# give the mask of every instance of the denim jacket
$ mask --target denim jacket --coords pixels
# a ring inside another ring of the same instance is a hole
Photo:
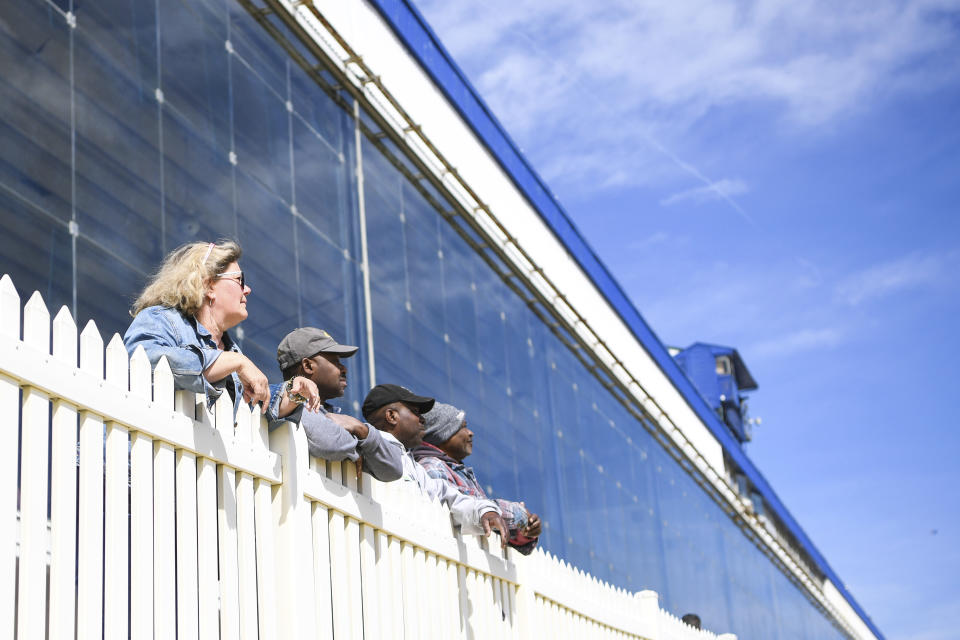
[[[124,336],[125,347],[131,356],[138,345],[143,347],[153,368],[162,357],[166,356],[173,375],[175,388],[205,394],[208,411],[212,407],[226,388],[227,378],[216,382],[209,382],[202,374],[223,352],[216,345],[209,331],[194,318],[185,316],[178,309],[162,306],[151,306],[140,311],[130,324]],[[270,401],[267,413],[267,418],[275,421],[281,400],[280,385],[270,385]],[[234,419],[243,397],[243,386],[237,374],[233,372],[230,376],[235,389],[234,402]],[[227,350],[242,353],[227,333],[223,332],[222,340]],[[299,417],[299,409],[285,419],[297,421]]]

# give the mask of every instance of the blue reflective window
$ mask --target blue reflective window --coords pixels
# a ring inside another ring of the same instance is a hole
[[[225,150],[231,150],[230,111],[230,94],[228,64],[228,54],[224,46],[228,36],[225,6],[223,2],[202,2],[194,0],[183,2],[159,2],[157,8],[161,45],[160,51],[161,87],[166,107],[174,112],[210,144]]]
[[[199,241],[213,241],[221,237],[234,237],[236,233],[234,206],[233,168],[229,161],[228,150],[215,146],[208,137],[174,112],[165,109],[163,115],[163,177],[165,248],[170,250],[186,242]]]
[[[0,2],[0,187],[13,197],[27,202],[48,214],[65,221],[71,218],[71,182],[70,39],[69,28],[60,14],[41,2]]]
[[[0,275],[7,274],[12,278],[23,303],[37,290],[54,316],[62,306],[72,307],[73,296],[72,243],[66,224],[5,189],[0,189],[0,226],[4,231],[0,236]]]
[[[275,88],[240,60],[232,59],[230,68],[233,128],[233,143],[239,165],[279,196],[288,201],[292,198],[291,179],[290,115],[285,106],[286,93],[277,93]]]

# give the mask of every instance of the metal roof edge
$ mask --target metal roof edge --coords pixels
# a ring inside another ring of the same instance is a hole
[[[844,585],[763,476],[725,427],[717,418],[670,355],[666,348],[586,241],[545,184],[450,55],[418,9],[407,0],[368,0],[374,7],[468,125],[489,150],[494,158],[589,278],[618,314],[640,343],[735,462],[744,472],[787,528],[879,640],[884,637]]]

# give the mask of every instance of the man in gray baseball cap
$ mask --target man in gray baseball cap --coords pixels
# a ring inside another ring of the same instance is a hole
[[[341,414],[340,409],[327,402],[343,395],[347,385],[347,368],[340,360],[354,356],[359,347],[339,344],[327,331],[312,327],[301,327],[287,334],[278,345],[277,359],[285,381],[285,391],[289,389],[294,378],[301,375],[316,384],[322,404],[317,412],[303,411],[300,422],[306,432],[310,454],[331,461],[351,460],[357,463],[358,471],[363,470],[379,480],[388,481],[399,479],[403,475],[402,450],[395,441],[384,439],[379,431],[368,424],[348,415]]]

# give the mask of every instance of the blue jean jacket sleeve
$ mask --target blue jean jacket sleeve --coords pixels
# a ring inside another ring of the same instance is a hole
[[[269,384],[270,396],[270,400],[266,416],[271,430],[283,422],[287,421],[296,422],[300,422],[303,411],[303,405],[297,405],[295,409],[288,415],[281,417],[279,415],[280,405],[283,398],[281,391],[284,384]]]
[[[124,344],[130,356],[138,346],[142,346],[153,368],[162,357],[166,356],[173,375],[175,388],[205,394],[208,406],[212,405],[225,389],[225,380],[213,384],[203,376],[203,372],[223,353],[220,349],[202,347],[195,336],[185,337],[179,327],[174,326],[168,316],[172,313],[179,315],[176,311],[159,307],[150,307],[140,312],[134,319],[124,335]],[[182,324],[189,326],[185,319]]]

